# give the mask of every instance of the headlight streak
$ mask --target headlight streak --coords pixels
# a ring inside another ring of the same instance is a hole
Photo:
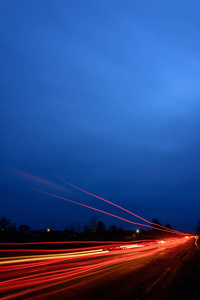
[[[5,264],[10,264],[25,262],[43,260],[47,260],[54,259],[56,255],[57,260],[58,259],[73,259],[73,258],[85,256],[92,255],[102,254],[103,249],[99,249],[99,250],[88,251],[69,253],[66,254],[66,253],[51,255],[46,255],[38,256],[40,255],[34,256],[23,256],[17,257],[11,261],[10,258],[2,258],[2,260],[0,263],[0,265]],[[106,252],[105,250],[104,252]]]
[[[127,249],[137,248],[140,247],[144,247],[144,245],[124,245],[120,246],[120,248]]]
[[[83,276],[91,275],[95,272],[101,272],[112,266],[130,261],[136,259],[152,255],[164,249],[172,248],[187,242],[190,238],[187,239],[185,237],[166,240],[164,244],[160,241],[150,242],[145,242],[141,244],[125,244],[127,243],[116,244],[114,249],[113,243],[102,246],[98,249],[91,249],[88,251],[78,251],[67,253],[57,253],[49,255],[44,254],[35,256],[32,255],[16,257],[15,259],[12,257],[2,258],[0,264],[0,294],[1,299],[10,299],[16,297],[21,293],[26,294],[39,290],[43,288],[53,286],[65,282],[71,281]],[[4,266],[5,266],[13,272],[6,272]],[[12,295],[8,296],[12,291]]]

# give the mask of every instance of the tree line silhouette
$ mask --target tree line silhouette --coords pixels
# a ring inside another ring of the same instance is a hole
[[[103,222],[99,220],[98,216],[91,216],[87,222],[83,225],[79,222],[73,222],[67,223],[63,230],[55,230],[52,228],[48,228],[37,230],[31,230],[31,227],[27,225],[21,224],[17,227],[15,223],[13,223],[8,219],[6,217],[0,218],[0,241],[8,240],[9,241],[26,241],[28,240],[32,241],[55,240],[132,240],[149,239],[153,239],[169,237],[175,236],[175,234],[161,231],[155,227],[156,225],[151,226],[154,228],[145,229],[141,228],[126,230],[122,227],[118,227],[115,225],[110,225],[107,229]],[[154,218],[151,222],[158,225],[162,225],[158,219]],[[200,220],[196,229],[196,233],[200,235]],[[169,223],[164,226],[169,229],[173,229]]]

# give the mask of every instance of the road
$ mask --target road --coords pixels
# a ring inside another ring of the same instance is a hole
[[[103,243],[105,244],[91,242],[86,245],[76,244],[71,249],[65,245],[64,249],[49,249],[53,246],[35,249],[30,249],[30,245],[17,246],[18,250],[15,249],[15,244],[13,249],[8,249],[8,245],[0,245],[5,248],[0,250],[2,255],[6,253],[6,257],[2,257],[0,263],[0,295],[1,299],[53,299],[64,300],[116,299],[136,299],[140,300],[145,299],[200,299],[200,261],[199,250],[196,249],[193,238],[186,238],[181,238],[159,241],[146,241],[131,243]]]

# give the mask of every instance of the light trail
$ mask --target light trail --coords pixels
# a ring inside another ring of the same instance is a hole
[[[70,202],[76,204],[87,207],[87,208],[92,209],[111,216],[120,219],[129,223],[145,227],[153,228],[154,229],[163,231],[180,235],[185,235],[184,233],[171,229],[168,228],[162,225],[151,222],[136,214],[108,200],[91,193],[84,190],[70,183],[59,177],[54,175],[54,177],[73,187],[78,190],[82,191],[82,192],[92,196],[110,204],[138,218],[151,225],[142,224],[135,222],[130,221],[128,220],[112,214],[93,207],[74,201],[55,195],[39,190],[29,187],[29,188],[45,194],[47,194],[53,197],[56,197]],[[31,174],[15,170],[19,174],[29,178],[54,187],[61,189],[58,185],[47,180],[33,175]]]
[[[119,219],[132,224],[141,226],[151,228],[162,231],[169,232],[169,230],[165,229],[163,229],[148,225],[135,222],[131,221],[121,217],[107,212],[81,203],[56,195],[43,191],[37,189],[31,188],[31,189],[47,195],[64,200],[81,206],[97,211],[108,215]],[[177,234],[183,235],[185,234],[180,232],[180,233]]]
[[[10,299],[24,295],[28,295],[33,292],[37,291],[64,283],[68,283],[72,282],[76,279],[91,275],[97,274],[100,272],[108,273],[110,269],[117,265],[127,263],[136,259],[142,258],[153,255],[165,249],[170,249],[183,244],[189,241],[191,237],[187,238],[183,237],[184,238],[175,238],[162,241],[144,242],[140,244],[129,244],[125,243],[111,244],[99,245],[99,248],[93,247],[88,250],[77,248],[69,253],[56,253],[48,255],[47,254],[29,255],[17,257],[7,257],[1,258],[0,265],[0,295],[1,299]]]
[[[55,258],[55,254],[53,255],[46,255],[38,256],[40,255],[28,256],[24,256],[16,257],[11,260],[10,258],[2,258],[0,264],[0,265],[11,264],[33,261],[40,261],[42,257],[42,260],[48,260],[53,259]],[[59,259],[73,259],[77,257],[79,257],[91,255],[97,255],[102,254],[103,249],[99,249],[97,250],[88,251],[76,252],[64,253],[60,254],[56,254],[56,258]]]
[[[62,241],[54,242],[56,241],[52,241],[50,242],[26,242],[22,243],[10,242],[0,242],[0,245],[31,245],[36,245],[41,244],[39,245],[48,244],[71,244],[72,242],[72,241]],[[110,241],[74,241],[73,240],[73,244],[106,244],[106,243],[110,244]],[[116,244],[122,242],[116,241],[112,241],[112,243]],[[133,243],[129,241],[125,242],[123,243]]]
[[[125,211],[130,214],[148,223],[165,229],[166,230],[172,233],[180,234],[182,235],[183,233],[177,231],[172,229],[170,229],[162,225],[157,224],[149,221],[130,211],[110,201],[96,195],[86,191],[70,183],[59,177],[54,175],[54,177],[55,177],[67,184],[73,187],[78,190],[82,191],[82,192],[92,196],[110,204],[124,211]],[[155,228],[159,229],[157,227]]]
[[[151,222],[140,216],[116,204],[115,203],[91,193],[76,186],[57,176],[53,175],[56,178],[73,187],[78,190],[82,191],[82,192],[92,196],[110,204],[140,219],[149,224],[152,224],[149,227],[154,229],[161,230],[160,228],[163,228],[163,231],[168,231],[168,232],[180,235],[184,235],[184,233],[171,229],[168,228],[162,225]],[[60,186],[50,181],[28,173],[27,172],[23,172],[16,170],[15,171],[15,172],[26,177],[35,181],[38,181],[47,185],[49,185],[56,188],[57,189],[62,190],[62,188],[60,188]],[[82,204],[77,202],[75,203],[89,208],[94,210],[98,210],[96,209]],[[131,223],[133,224],[141,226],[145,226],[148,227],[146,225],[138,223],[134,222],[136,223]],[[73,202],[72,200],[66,199],[64,200]],[[45,193],[45,192],[38,190],[37,191]],[[36,190],[36,189],[29,187],[30,188],[34,190]],[[105,212],[99,210],[100,212],[107,213]],[[61,197],[57,196],[59,198],[64,199]],[[51,195],[53,194],[50,195],[56,197],[55,195]],[[113,216],[115,215],[109,214]]]
[[[14,243],[0,243],[0,245],[4,247],[9,245],[21,247],[35,245],[39,245],[39,249],[11,249],[1,249],[0,253],[8,255],[17,253],[18,256],[1,257],[0,264],[0,298],[6,300],[24,296],[30,298],[31,293],[44,293],[43,289],[47,290],[47,295],[53,293],[47,289],[54,287],[60,292],[59,284],[64,284],[70,287],[76,279],[81,279],[88,276],[93,276],[99,274],[106,274],[118,266],[142,258],[151,256],[161,251],[183,245],[193,237],[189,236],[155,241],[119,242],[80,241],[70,242],[72,241],[51,242]],[[83,190],[67,182],[66,183],[87,194],[97,198],[121,209],[151,225],[137,223],[99,209],[66,198],[33,188],[30,188],[41,193],[73,203],[105,214],[135,225],[152,228],[162,231],[183,234],[177,231],[171,230],[163,226],[151,222],[135,214],[112,202]],[[73,242],[76,246],[81,243],[83,247],[78,246],[71,249],[41,249],[42,245],[59,245],[68,244]],[[94,244],[86,247],[83,244]]]

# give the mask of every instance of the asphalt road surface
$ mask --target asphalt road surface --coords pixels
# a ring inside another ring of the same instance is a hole
[[[170,241],[165,241],[145,242],[137,244],[132,244],[100,245],[95,247],[81,248],[68,252],[48,253],[31,253],[21,256],[13,256],[1,258],[0,266],[0,293],[1,299],[37,299],[80,300],[107,299],[111,300],[136,299],[140,300],[147,299],[200,299],[200,251],[196,248],[193,238],[187,240],[183,238]]]

